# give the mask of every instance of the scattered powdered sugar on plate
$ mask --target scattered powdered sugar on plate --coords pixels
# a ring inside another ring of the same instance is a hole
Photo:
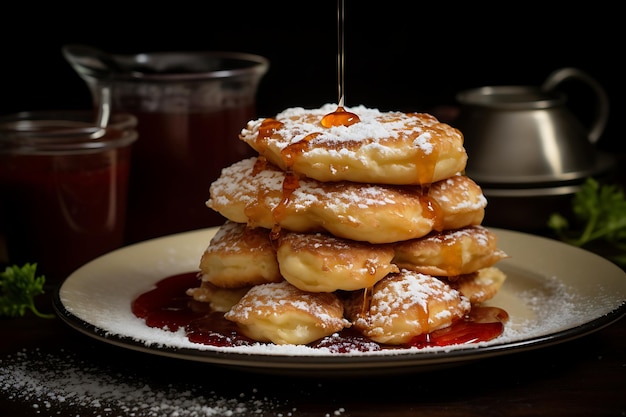
[[[278,345],[270,343],[257,343],[239,346],[216,346],[192,342],[187,337],[183,328],[173,331],[146,326],[144,320],[134,316],[130,311],[130,300],[121,298],[111,300],[111,306],[119,305],[115,308],[108,309],[96,333],[101,333],[105,340],[109,338],[122,338],[144,346],[154,354],[174,348],[185,348],[196,351],[199,359],[202,351],[244,354],[249,355],[299,357],[335,357],[339,360],[353,356],[389,357],[399,355],[431,354],[438,352],[449,352],[457,350],[473,350],[483,347],[513,343],[544,336],[568,329],[575,325],[585,323],[589,318],[599,315],[594,311],[596,303],[591,304],[564,283],[557,277],[544,277],[539,285],[530,286],[524,289],[504,290],[493,300],[485,304],[503,307],[511,314],[510,319],[505,325],[503,334],[491,341],[456,345],[421,347],[408,347],[401,349],[362,351],[357,348],[339,354],[326,347],[313,348],[306,345]],[[507,295],[506,299],[498,299],[503,295]]]
[[[576,295],[574,291],[556,277],[544,277],[542,285],[529,288],[516,292],[516,297],[528,311],[527,315],[510,317],[510,321],[506,324],[504,333],[496,339],[498,343],[504,344],[524,340],[531,335],[536,338],[554,333],[559,329],[564,330],[572,326],[572,322],[584,323],[591,314],[581,298]]]
[[[276,400],[265,398],[258,398],[255,390],[249,393],[242,393],[236,398],[226,398],[200,386],[182,387],[178,384],[165,387],[158,387],[141,376],[134,377],[82,360],[72,353],[62,352],[58,355],[43,352],[39,350],[29,351],[24,350],[0,360],[0,394],[11,400],[29,403],[38,415],[72,415],[78,417],[82,415],[96,415],[104,417],[171,417],[246,416],[250,415],[262,416],[266,413],[275,411],[279,405]],[[280,414],[273,414],[287,417],[295,415],[291,412]]]
[[[549,277],[544,280],[544,288],[534,288],[523,291],[518,294],[519,298],[525,301],[527,306],[537,314],[537,319],[533,320],[533,323],[523,323],[527,326],[541,326],[550,323],[550,327],[554,327],[560,320],[565,319],[563,325],[573,319],[583,321],[588,314],[582,300],[578,299],[573,291],[555,277]],[[546,290],[550,296],[546,298]]]
[[[251,366],[272,368],[278,365],[295,371],[323,364],[328,370],[352,369],[357,363],[360,369],[409,364],[416,367],[431,364],[433,359],[441,363],[443,352],[456,351],[445,359],[448,363],[466,359],[476,359],[484,355],[493,356],[494,352],[511,353],[522,347],[538,347],[547,343],[559,342],[586,334],[615,317],[615,313],[623,310],[626,291],[624,273],[613,264],[588,252],[550,240],[499,229],[494,230],[499,239],[499,247],[512,256],[497,263],[507,277],[501,289],[486,305],[504,309],[510,315],[502,335],[487,342],[437,347],[397,349],[363,352],[358,350],[338,353],[325,347],[316,348],[295,345],[254,344],[247,346],[215,346],[195,343],[187,338],[183,329],[173,332],[151,327],[131,312],[131,305],[135,297],[153,288],[159,279],[195,270],[207,243],[217,230],[216,228],[190,232],[158,239],[131,246],[96,259],[70,276],[60,288],[56,309],[60,316],[72,326],[104,341],[150,353],[216,363],[223,361],[245,367]]]

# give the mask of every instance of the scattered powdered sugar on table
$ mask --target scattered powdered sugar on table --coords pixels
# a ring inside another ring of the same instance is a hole
[[[96,415],[104,417],[171,417],[246,416],[250,415],[261,416],[277,409],[277,401],[266,398],[257,398],[256,390],[250,393],[241,393],[238,398],[225,398],[202,387],[183,387],[170,385],[166,387],[152,386],[150,381],[139,376],[133,377],[83,361],[72,354],[62,352],[58,355],[43,353],[38,350],[30,351],[23,350],[13,355],[0,359],[0,394],[11,400],[29,403],[38,415],[70,415],[78,417],[82,415]],[[271,415],[294,416],[292,412]]]

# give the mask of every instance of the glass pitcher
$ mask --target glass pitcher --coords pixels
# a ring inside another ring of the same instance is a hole
[[[253,155],[252,149],[238,139],[238,134],[248,121],[256,117],[256,95],[259,83],[269,67],[269,61],[261,56],[237,52],[157,52],[128,55],[111,55],[87,46],[67,45],[63,47],[63,55],[89,87],[98,116],[97,124],[106,125],[112,113],[127,112],[137,116],[139,138],[133,151],[133,160],[129,186],[129,200],[126,242],[131,243],[155,237],[222,224],[225,219],[205,206],[211,183],[219,176],[221,169],[239,160]]]

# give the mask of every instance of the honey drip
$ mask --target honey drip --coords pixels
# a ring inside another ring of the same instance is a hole
[[[432,230],[436,231],[443,231],[443,223],[444,217],[443,210],[435,199],[428,195],[429,191],[429,187],[423,185],[422,189],[422,193],[419,198],[420,205],[421,205],[424,217],[430,218],[433,222]]]
[[[265,157],[259,156],[256,160],[254,166],[253,165],[252,175],[254,176],[266,169],[267,165],[267,161]]]
[[[344,68],[345,60],[345,31],[344,27],[345,21],[345,7],[344,0],[338,0],[337,7],[337,39],[338,43],[337,48],[337,71],[338,79],[337,78],[338,85],[338,106],[343,107],[345,94],[344,91],[345,86],[344,79],[345,72]]]
[[[335,111],[324,116],[321,121],[321,126],[328,128],[335,126],[350,126],[361,121],[357,114],[346,111],[344,107],[345,92],[344,91],[345,87],[344,76],[345,50],[344,46],[345,42],[344,16],[345,12],[344,0],[338,0],[337,9],[337,33],[338,47],[337,62],[338,106]]]
[[[422,207],[427,215],[429,217],[434,220],[433,230],[438,231],[443,231],[443,211],[437,202],[431,197],[427,195],[423,195],[420,200],[420,204],[422,204]]]
[[[428,153],[422,150],[418,149],[418,153],[416,163],[417,177],[420,184],[431,184],[435,171],[436,167],[436,163],[439,158],[439,151],[436,146],[433,151]],[[408,113],[409,116],[415,115],[415,113]]]
[[[344,107],[340,105],[334,112],[326,114],[321,121],[322,126],[329,128],[335,126],[350,126],[356,123],[361,122],[359,116],[353,113],[346,111]]]
[[[363,289],[363,297],[361,309],[360,313],[360,317],[364,317],[363,318],[367,317],[368,312],[371,304],[371,300],[373,292],[373,287],[370,287]]]
[[[256,140],[257,145],[260,151],[262,149],[266,146],[267,139],[271,137],[275,132],[283,127],[284,123],[272,118],[265,118],[262,122],[259,128]]]
[[[461,274],[463,263],[463,246],[461,240],[451,245],[447,244],[441,245],[441,256],[444,260],[445,264],[448,265],[447,271],[450,277],[458,276]]]
[[[310,144],[315,138],[322,133],[316,132],[310,134],[306,136],[302,139],[296,142],[290,144],[285,147],[281,150],[281,156],[286,166],[289,168],[294,166],[297,156],[301,155],[306,150],[310,149]]]
[[[290,170],[286,171],[282,186],[282,198],[279,204],[273,209],[272,214],[274,222],[274,225],[270,233],[270,239],[275,240],[279,238],[280,230],[280,224],[285,217],[285,211],[290,201],[292,193],[299,187],[299,180],[296,174],[295,174]]]

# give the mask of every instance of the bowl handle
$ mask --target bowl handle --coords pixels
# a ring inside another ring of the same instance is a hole
[[[605,90],[599,82],[587,73],[579,69],[570,67],[555,70],[549,75],[542,86],[542,90],[552,90],[559,84],[568,79],[576,79],[588,85],[594,93],[596,98],[596,113],[588,133],[589,141],[594,144],[598,141],[606,126],[608,120],[609,110],[609,101],[608,96]]]

